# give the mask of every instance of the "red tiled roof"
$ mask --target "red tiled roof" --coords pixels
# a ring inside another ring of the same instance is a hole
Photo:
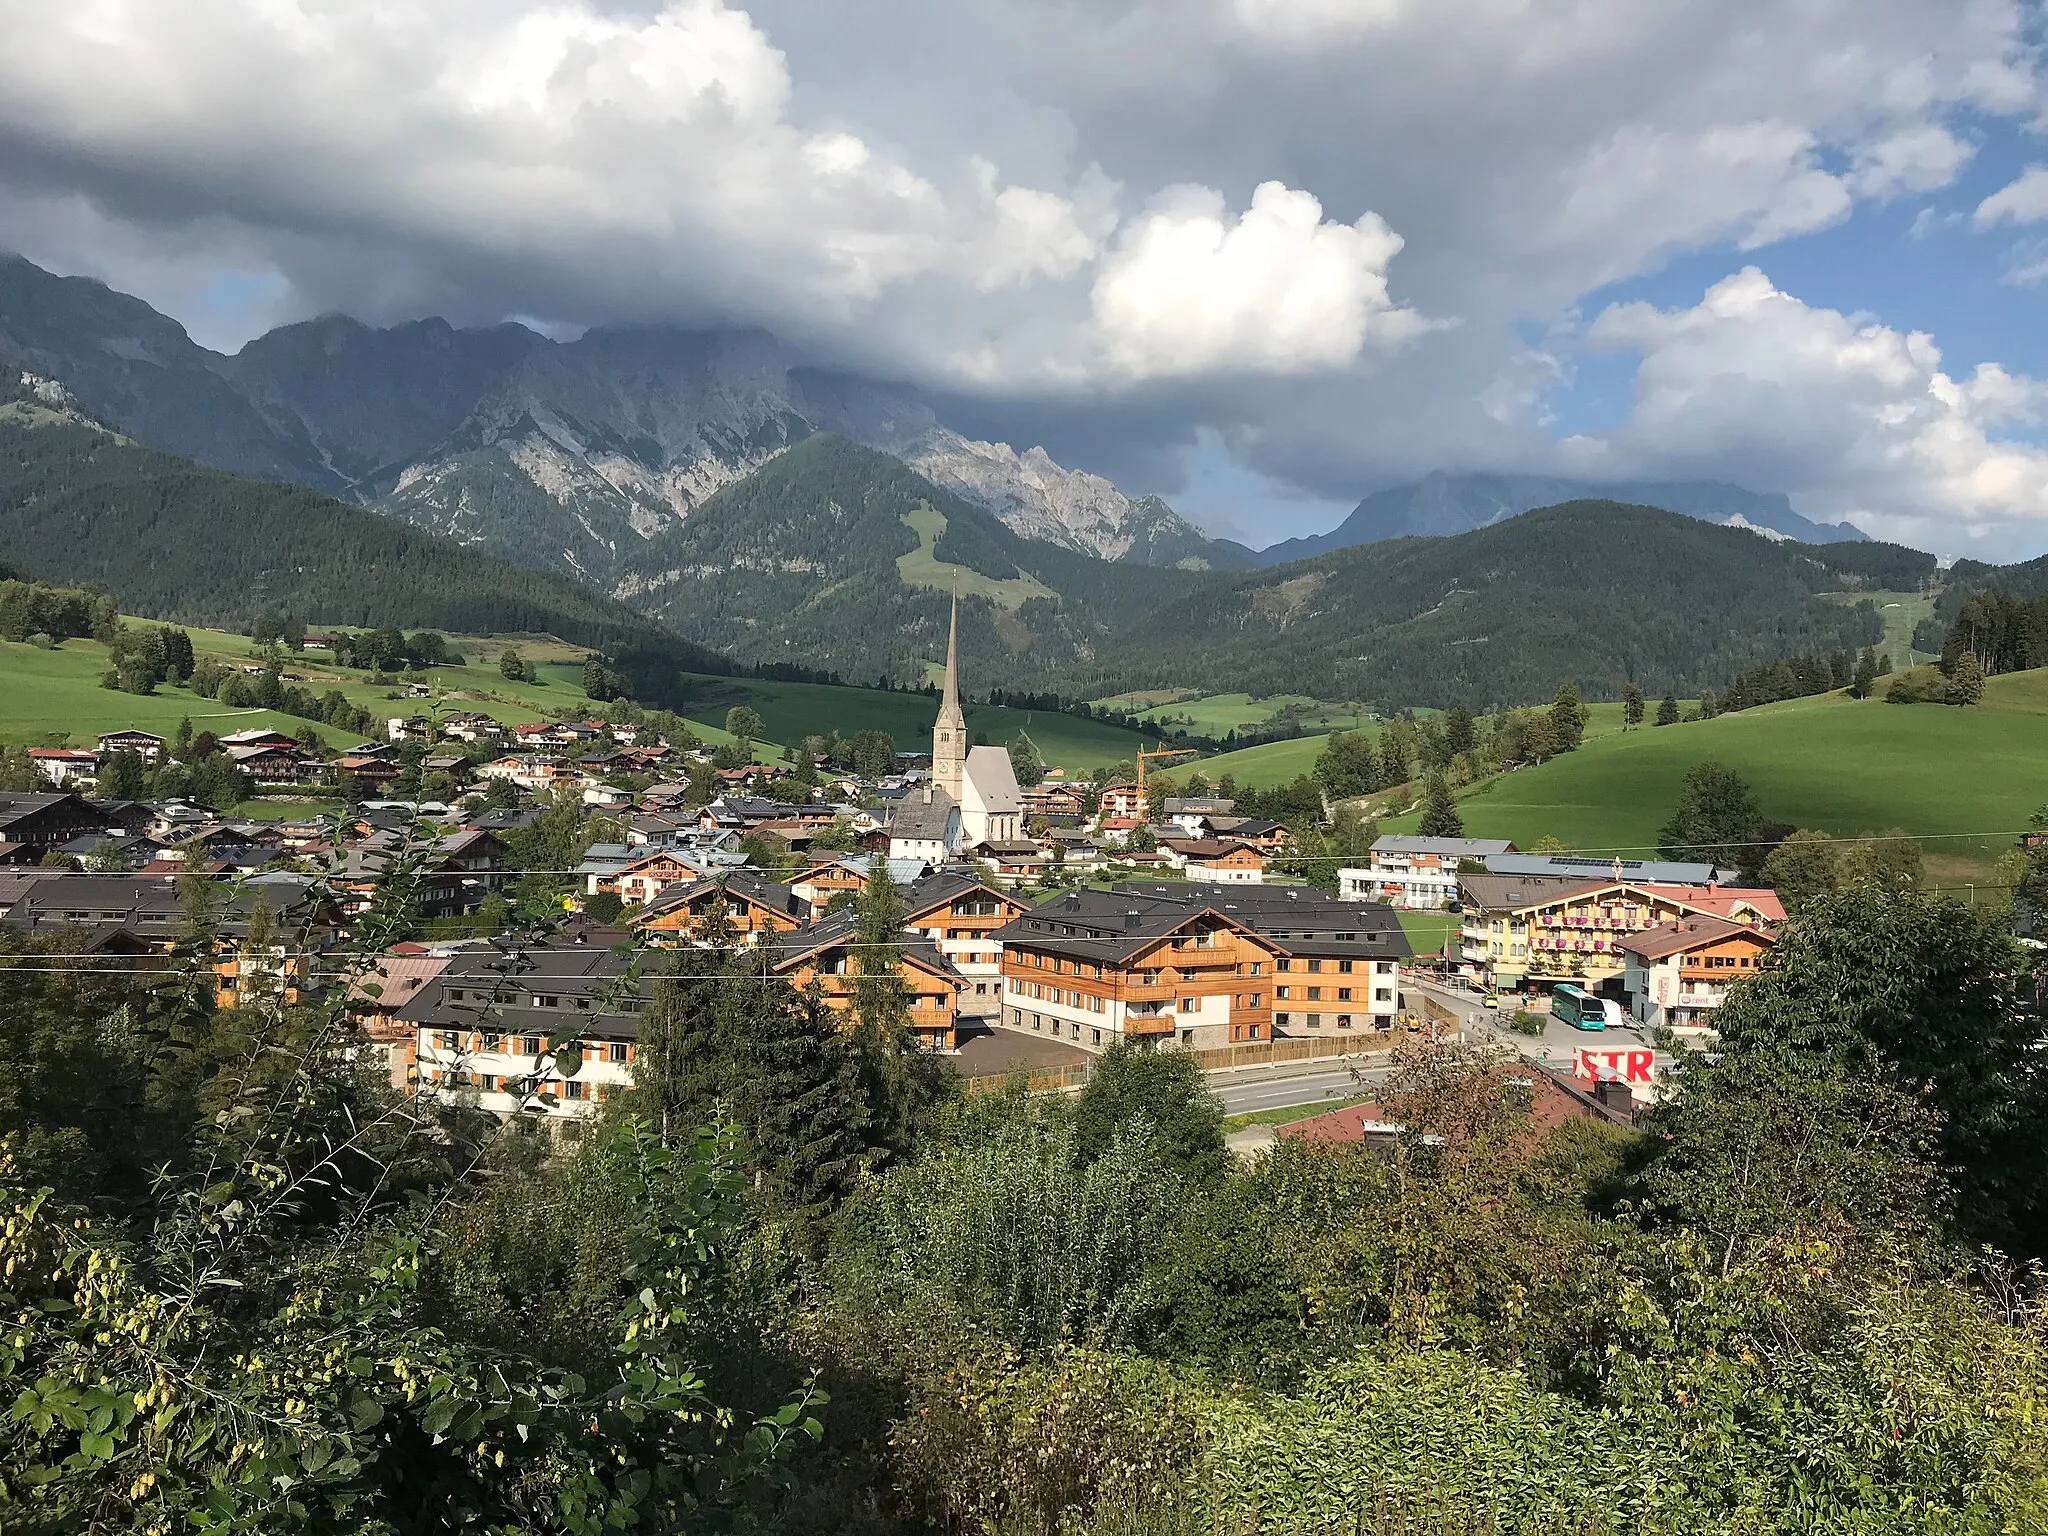
[[[1511,1079],[1526,1078],[1532,1084],[1529,1126],[1537,1135],[1545,1135],[1574,1117],[1618,1121],[1623,1118],[1604,1109],[1589,1096],[1536,1064],[1525,1064],[1498,1070],[1503,1086]],[[1364,1141],[1369,1125],[1389,1125],[1385,1110],[1376,1102],[1351,1106],[1274,1127],[1278,1136],[1319,1144],[1354,1144]]]

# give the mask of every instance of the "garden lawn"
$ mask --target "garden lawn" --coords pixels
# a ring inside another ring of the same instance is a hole
[[[1458,914],[1397,909],[1396,914],[1413,952],[1418,955],[1437,953],[1456,932],[1461,921]]]

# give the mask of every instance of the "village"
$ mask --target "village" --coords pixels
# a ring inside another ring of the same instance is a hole
[[[972,1081],[1077,1082],[1113,1046],[1197,1052],[1204,1069],[1302,1076],[1301,1098],[1329,1093],[1333,1066],[1369,1059],[1416,1031],[1496,1039],[1603,1114],[1651,1103],[1675,1041],[1711,1042],[1713,1014],[1730,985],[1755,971],[1786,914],[1772,890],[1742,887],[1712,866],[1520,852],[1507,841],[1386,834],[1329,889],[1303,881],[1287,827],[1238,813],[1228,797],[1151,793],[1143,753],[1132,781],[1020,783],[1007,749],[969,742],[952,647],[928,753],[897,753],[885,772],[806,774],[787,762],[749,762],[601,719],[505,725],[472,710],[392,719],[387,736],[325,756],[277,730],[233,733],[201,748],[278,793],[346,776],[347,809],[300,818],[236,819],[188,799],[124,800],[101,792],[110,780],[195,749],[140,730],[109,731],[93,749],[33,749],[48,790],[0,795],[0,927],[140,971],[169,967],[194,940],[195,887],[205,890],[205,962],[216,1007],[258,992],[295,1000],[340,977],[394,1088],[462,1100],[499,1115],[586,1119],[632,1079],[639,1024],[655,982],[646,954],[712,944],[766,946],[773,972],[843,1013],[852,1010],[864,969],[857,899],[881,875],[901,896],[900,938],[888,951],[914,1040]],[[339,971],[389,875],[403,868],[414,927],[355,975]],[[1455,913],[1439,953],[1416,955],[1402,915]],[[540,917],[509,966],[498,933],[519,917]],[[578,1066],[554,1070],[573,1039]]]

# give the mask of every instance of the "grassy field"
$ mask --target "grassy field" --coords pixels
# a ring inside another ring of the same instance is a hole
[[[1196,763],[1175,763],[1169,771],[1180,778],[1196,768],[1213,780],[1228,772],[1238,783],[1261,789],[1279,786],[1311,772],[1325,744],[1321,735],[1309,735],[1211,756]],[[1622,705],[1618,702],[1600,702],[1589,705],[1586,737],[1589,742],[1623,734]],[[1696,700],[1679,701],[1684,708],[1694,707]],[[1379,727],[1366,727],[1377,737]],[[1654,714],[1655,700],[1646,706]]]
[[[1414,953],[1419,955],[1438,952],[1455,933],[1461,920],[1458,915],[1449,913],[1397,910],[1397,916]]]
[[[1470,836],[1511,838],[1525,848],[1547,835],[1587,852],[1652,852],[1687,768],[1701,761],[1721,761],[1749,780],[1767,818],[1847,836],[1898,827],[1922,839],[1931,869],[1940,880],[1957,882],[1984,877],[2048,794],[2048,671],[1993,677],[1981,707],[1967,709],[1851,700],[1838,694],[1787,702],[1705,721],[1603,736],[1565,757],[1499,777],[1469,794],[1460,806]],[[1387,830],[1408,830],[1405,821],[1389,821]]]
[[[684,712],[695,723],[720,724],[732,704],[747,702],[762,717],[764,734],[777,742],[795,742],[810,734],[851,736],[864,728],[888,731],[902,751],[928,751],[938,701],[930,695],[756,679],[703,677],[695,680],[703,691],[703,703]],[[1006,745],[1027,733],[1048,765],[1062,766],[1071,774],[1130,759],[1145,739],[1135,732],[1072,715],[971,704],[964,709],[970,733],[983,733],[991,743]]]
[[[947,518],[934,508],[921,504],[902,519],[920,536],[920,547],[897,558],[899,578],[909,585],[962,594],[986,596],[1013,613],[1031,598],[1050,598],[1058,596],[1029,573],[1008,579],[997,579],[971,569],[938,560],[934,552],[936,543],[947,527]]]
[[[88,744],[102,732],[131,726],[171,736],[181,718],[190,717],[196,729],[217,732],[262,728],[297,732],[307,721],[261,710],[226,710],[214,700],[168,686],[142,697],[99,687],[107,662],[107,649],[94,640],[70,639],[52,651],[0,641],[0,742],[40,745]],[[582,690],[581,651],[545,636],[453,637],[449,641],[466,658],[463,666],[430,668],[429,681],[445,708],[474,709],[509,724],[536,721],[561,710],[580,711],[591,707]],[[436,700],[404,697],[403,683],[364,682],[362,673],[333,667],[316,651],[287,659],[287,678],[320,694],[337,687],[352,703],[381,718],[429,712]],[[239,667],[256,663],[257,650],[246,636],[188,627],[197,657]],[[538,680],[531,683],[507,681],[498,670],[498,655],[509,646],[537,665]],[[715,743],[731,740],[720,726],[702,732]]]
[[[1216,755],[1199,760],[1175,762],[1166,772],[1181,780],[1197,769],[1213,782],[1228,772],[1238,783],[1255,788],[1270,788],[1288,783],[1311,771],[1326,742],[1322,735],[1309,735]]]
[[[1193,733],[1219,739],[1234,731],[1253,731],[1265,726],[1285,711],[1295,711],[1305,731],[1351,730],[1370,723],[1362,707],[1355,704],[1335,704],[1302,696],[1277,696],[1260,698],[1240,693],[1199,696],[1176,701],[1162,700],[1149,706],[1135,705],[1142,718],[1169,728],[1182,727]],[[1132,709],[1137,695],[1114,701]]]
[[[1225,1135],[1256,1126],[1284,1125],[1370,1101],[1368,1094],[1334,1097],[1310,1103],[1257,1111],[1226,1117],[1222,1127]]]
[[[1879,653],[1890,653],[1895,669],[1903,669],[1923,660],[1934,659],[1934,653],[1916,652],[1912,645],[1914,631],[1921,620],[1932,616],[1935,607],[1933,597],[1921,592],[1878,591],[1874,592],[1827,594],[1831,598],[1848,605],[1868,599],[1876,603],[1886,626]]]

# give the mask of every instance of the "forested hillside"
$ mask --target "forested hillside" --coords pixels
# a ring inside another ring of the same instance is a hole
[[[1050,675],[1075,678],[1103,665],[1113,635],[1131,612],[1183,598],[1203,585],[1204,574],[1104,561],[1017,536],[992,516],[941,489],[894,459],[833,435],[819,433],[712,497],[684,522],[632,552],[623,596],[688,635],[752,662],[791,662],[865,682],[883,675],[914,680],[944,654],[946,616],[953,591],[961,597],[960,643],[974,687],[1034,683]],[[928,550],[916,520],[937,531]]]
[[[1542,700],[1563,680],[1574,680],[1592,697],[1614,697],[1628,681],[1655,692],[1695,693],[1749,667],[1785,656],[1859,647],[1877,640],[1883,627],[1874,607],[1824,600],[1819,593],[1883,589],[1932,558],[1884,545],[1793,546],[1651,508],[1577,501],[1540,510],[1458,537],[1386,541],[1215,583],[1197,601],[1149,612],[1124,636],[1121,676],[1125,687],[1164,686],[1222,676],[1238,689],[1407,704],[1492,706]]]
[[[645,690],[659,690],[676,672],[730,670],[723,656],[675,637],[640,615],[563,577],[522,570],[304,488],[238,477],[133,444],[69,414],[20,398],[0,407],[0,557],[36,578],[67,584],[92,582],[119,594],[134,613],[185,623],[240,627],[265,614],[361,627],[424,627],[465,632],[546,632],[611,653]]]

